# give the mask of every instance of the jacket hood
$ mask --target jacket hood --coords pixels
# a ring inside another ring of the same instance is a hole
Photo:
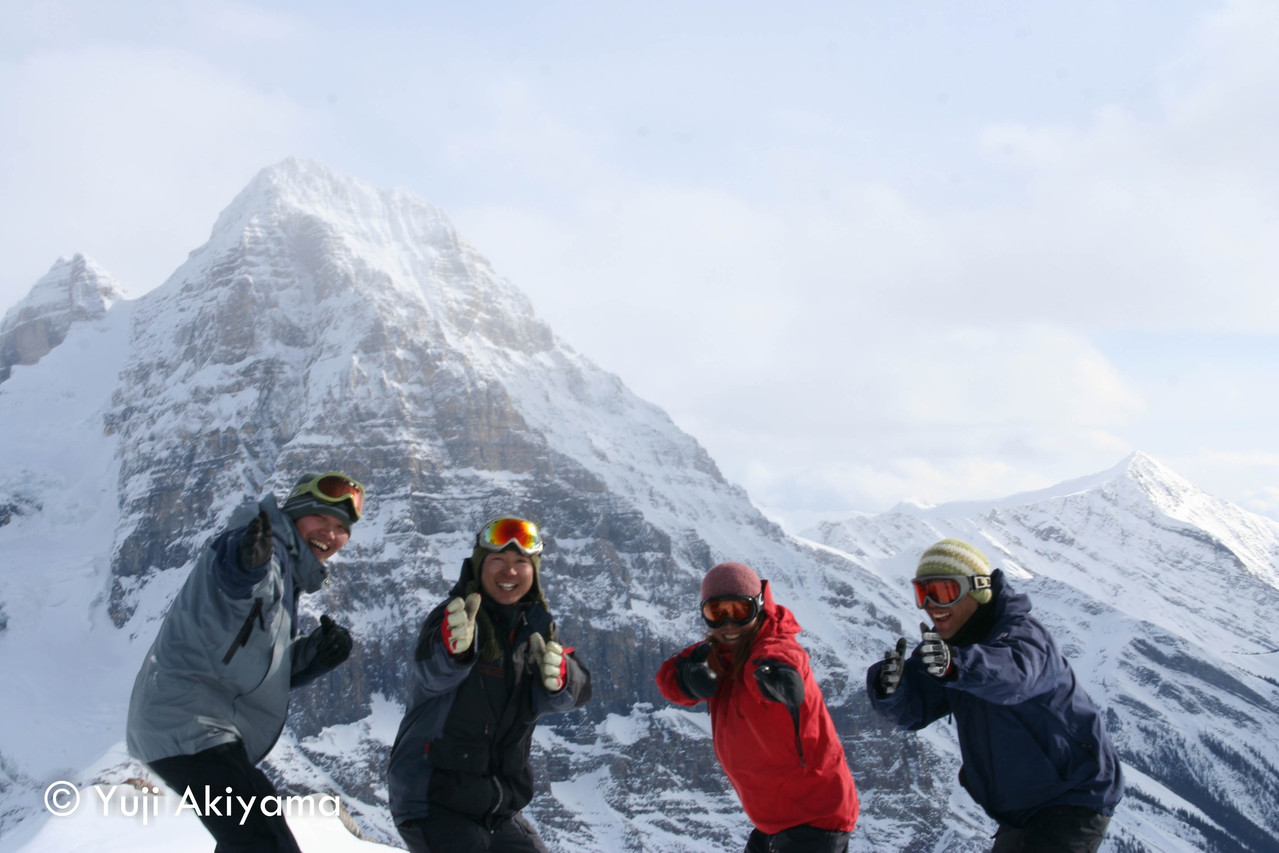
[[[763,579],[762,583],[763,603],[763,610],[767,617],[756,636],[758,638],[771,635],[792,637],[803,630],[790,610],[782,605],[776,604],[773,598],[769,581]]]
[[[1014,593],[1007,583],[1006,578],[1002,571],[997,569],[992,575],[991,595],[989,601],[978,605],[977,609],[960,627],[947,642],[954,647],[966,647],[988,640],[997,627],[1006,624],[1008,620],[1024,617],[1031,611],[1031,605],[1028,596]]]
[[[1008,582],[1002,569],[996,569],[991,573],[992,583],[992,598],[995,608],[995,621],[999,622],[1008,617],[1017,617],[1024,616],[1030,613],[1032,608],[1031,602],[1028,596],[1024,594],[1016,593]]]

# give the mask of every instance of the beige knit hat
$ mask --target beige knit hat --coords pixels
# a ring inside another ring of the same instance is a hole
[[[972,545],[957,539],[944,539],[929,547],[922,555],[917,568],[916,577],[921,577],[941,575],[989,576],[991,571],[989,561],[983,553]],[[991,600],[992,590],[988,589],[972,589],[968,594],[980,604],[986,604]]]

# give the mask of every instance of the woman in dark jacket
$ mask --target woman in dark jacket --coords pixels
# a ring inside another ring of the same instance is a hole
[[[858,798],[844,752],[805,653],[794,637],[802,630],[788,609],[774,603],[769,585],[745,564],[730,562],[712,567],[702,582],[702,616],[708,627],[709,639],[686,648],[663,664],[657,676],[658,688],[668,700],[687,707],[708,700],[715,753],[754,827],[745,849],[746,853],[767,853],[779,849],[794,853],[840,853],[846,849],[859,812]]]
[[[477,535],[476,545],[448,599],[436,607],[425,620],[414,657],[415,679],[411,700],[392,749],[388,771],[390,806],[398,830],[412,853],[470,853],[547,853],[534,827],[519,813],[534,794],[529,752],[535,723],[542,714],[567,711],[584,705],[591,696],[590,674],[569,648],[561,647],[541,585],[539,570],[543,541],[535,523],[506,515],[489,521]]]

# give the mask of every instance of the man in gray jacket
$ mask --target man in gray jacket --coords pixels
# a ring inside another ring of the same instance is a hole
[[[206,547],[169,610],[134,682],[127,722],[128,752],[151,767],[174,791],[198,804],[200,818],[217,842],[216,851],[299,851],[280,809],[278,795],[272,783],[256,765],[272,749],[286,721],[289,689],[309,682],[346,661],[353,644],[348,631],[326,616],[309,636],[298,637],[296,603],[301,594],[315,592],[328,581],[324,562],[345,545],[364,508],[364,487],[341,472],[302,476],[281,507],[272,494],[235,512],[227,528]],[[206,796],[220,807],[206,810]]]

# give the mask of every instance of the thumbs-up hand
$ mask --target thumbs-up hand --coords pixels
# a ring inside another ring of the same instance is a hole
[[[904,669],[907,640],[903,636],[898,641],[894,650],[887,651],[884,656],[884,662],[879,672],[878,687],[881,696],[890,696],[896,691],[900,683]]]
[[[544,685],[548,691],[554,693],[564,688],[567,672],[567,665],[563,648],[560,644],[554,641],[546,642],[541,634],[535,633],[529,640],[530,649]]]
[[[951,668],[951,655],[949,647],[942,638],[925,623],[920,622],[920,628],[923,642],[920,647],[921,656],[927,672],[934,677],[943,678],[948,674]]]
[[[472,593],[464,599],[458,597],[449,602],[445,610],[445,618],[442,624],[442,634],[446,649],[454,656],[463,654],[471,647],[474,638],[476,618],[481,600],[480,593]]]

